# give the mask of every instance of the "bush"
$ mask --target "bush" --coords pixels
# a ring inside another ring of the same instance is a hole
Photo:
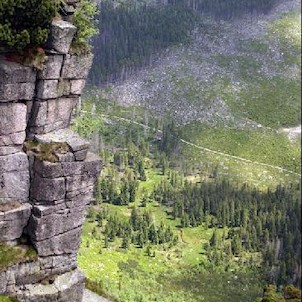
[[[72,45],[74,52],[82,52],[90,49],[89,40],[90,38],[95,35],[99,32],[96,26],[96,21],[94,17],[98,12],[97,5],[89,0],[82,0],[79,7],[76,11],[74,15],[73,22],[77,28],[77,32],[73,41]]]
[[[0,44],[3,48],[3,50],[13,50],[18,52],[22,52],[29,47],[35,47],[45,42],[48,37],[51,20],[57,14],[61,0],[0,0]]]

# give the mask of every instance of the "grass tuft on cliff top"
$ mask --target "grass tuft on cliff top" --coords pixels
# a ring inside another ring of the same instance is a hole
[[[13,297],[9,297],[1,295],[0,296],[0,302],[18,302],[18,301],[17,299]]]
[[[7,267],[20,263],[22,263],[35,260],[37,256],[37,254],[33,247],[25,246],[10,246],[4,243],[0,244],[0,272],[5,270]],[[2,300],[0,300],[0,302],[2,302]]]

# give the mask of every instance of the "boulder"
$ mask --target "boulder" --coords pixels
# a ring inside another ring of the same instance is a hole
[[[67,54],[69,51],[71,43],[76,32],[76,27],[70,23],[62,20],[54,20],[51,25],[51,28],[49,38],[47,42],[47,47],[56,51],[59,53],[63,54]]]

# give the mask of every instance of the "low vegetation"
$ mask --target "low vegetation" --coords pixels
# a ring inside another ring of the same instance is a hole
[[[18,302],[18,300],[16,298],[4,296],[2,295],[0,295],[0,302]]]
[[[230,175],[223,173],[222,166],[205,158],[201,161],[195,160],[189,161],[179,137],[184,133],[168,120],[158,121],[149,114],[147,122],[145,111],[141,108],[123,108],[107,101],[98,100],[98,102],[86,103],[82,115],[75,120],[74,127],[90,138],[95,148],[98,148],[105,165],[99,185],[99,203],[89,211],[88,218],[84,228],[82,245],[79,256],[79,263],[88,276],[91,286],[121,301],[153,301],[157,298],[161,301],[186,301],[190,296],[190,301],[217,301],[223,298],[227,301],[251,301],[256,298],[261,290],[262,278],[282,283],[289,279],[271,270],[272,265],[282,266],[284,259],[299,259],[297,255],[285,255],[280,250],[280,261],[272,263],[271,255],[275,250],[277,242],[274,235],[276,224],[271,222],[271,218],[294,208],[294,213],[298,213],[296,197],[297,184],[290,185],[292,180],[297,180],[299,176],[293,175],[286,180],[286,172],[271,168],[270,173],[280,173],[283,184],[277,188],[268,189],[251,179],[244,185],[245,179],[239,176],[230,183],[225,181]],[[224,135],[206,127],[204,137],[213,140],[217,139],[217,149],[226,148],[225,136],[233,137],[233,144],[238,140],[236,131]],[[227,206],[232,200],[237,219],[225,216],[233,206]],[[213,283],[220,278],[225,281],[220,292],[216,285],[212,291]],[[245,227],[244,219],[249,226],[258,225],[261,234]],[[265,226],[259,221],[259,216],[252,214],[260,211],[266,219]],[[236,300],[234,299],[237,281],[242,285],[242,295],[236,292]],[[273,210],[269,204],[276,196],[278,201]],[[253,201],[258,200],[260,205],[269,207],[260,209]],[[278,159],[277,153],[266,160],[269,165],[273,157]],[[187,151],[193,154],[194,147],[187,145]],[[232,150],[224,150],[238,155],[239,148]],[[223,155],[214,154],[220,161],[225,159]],[[186,132],[189,138],[197,136],[190,135],[189,126]],[[254,160],[252,153],[243,155]],[[137,120],[139,124],[131,123],[128,119]],[[262,144],[269,147],[269,143],[264,139]],[[284,137],[284,146],[288,145],[288,139]],[[245,203],[246,214],[240,206]],[[257,167],[257,163],[248,163],[253,167]],[[260,139],[256,136],[251,145]],[[289,149],[285,149],[285,154],[290,155]],[[242,168],[242,163],[238,163],[238,169]],[[283,231],[278,229],[278,237]],[[198,283],[201,278],[205,283]],[[258,169],[263,172],[263,166]],[[291,212],[290,217],[296,216]],[[231,171],[236,175],[238,171]],[[198,143],[203,144],[202,139]]]
[[[35,250],[31,247],[27,246],[12,246],[4,244],[0,244],[0,271],[4,271],[10,266],[16,264],[35,260],[37,256],[37,254]]]

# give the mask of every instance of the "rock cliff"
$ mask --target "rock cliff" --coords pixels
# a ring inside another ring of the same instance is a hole
[[[4,54],[0,59],[0,250],[17,251],[26,255],[31,251],[31,257],[21,257],[4,265],[0,263],[0,294],[16,297],[21,302],[82,302],[85,278],[78,269],[76,257],[80,242],[80,236],[87,206],[93,199],[94,186],[101,169],[100,159],[89,151],[89,143],[68,129],[73,111],[79,99],[92,62],[92,53],[77,55],[70,53],[70,46],[77,28],[70,22],[79,0],[67,0],[63,10],[65,17],[61,20],[52,21],[51,33],[47,43],[46,58],[43,70],[39,70],[7,60]]]

